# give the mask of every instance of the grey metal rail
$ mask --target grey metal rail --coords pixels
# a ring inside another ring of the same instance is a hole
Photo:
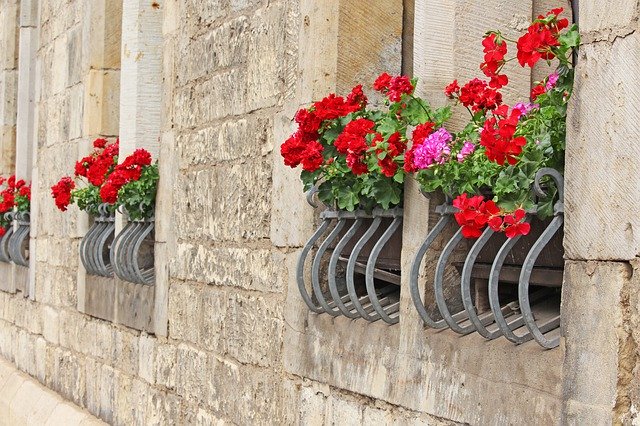
[[[103,204],[98,207],[99,214],[94,220],[94,222],[82,240],[80,246],[80,258],[88,274],[105,277],[113,277],[113,269],[110,258],[110,248],[115,236],[115,217],[114,213],[109,211],[108,204]]]
[[[435,210],[442,215],[417,252],[413,262],[409,278],[411,295],[415,307],[426,326],[438,329],[447,327],[460,334],[478,333],[487,339],[493,339],[502,336],[515,343],[520,344],[532,339],[545,348],[553,348],[559,345],[559,336],[549,337],[548,332],[559,329],[560,319],[559,310],[548,307],[548,298],[554,291],[548,288],[529,293],[531,278],[538,258],[547,248],[551,240],[562,229],[564,208],[564,191],[562,175],[556,170],[545,168],[536,173],[533,191],[540,198],[547,195],[540,185],[543,178],[549,178],[555,185],[559,198],[554,207],[554,216],[527,252],[524,260],[518,271],[517,287],[518,299],[501,305],[499,295],[500,285],[504,283],[500,280],[501,272],[514,267],[505,268],[504,263],[522,237],[518,236],[504,241],[493,258],[488,277],[487,290],[490,312],[480,313],[472,295],[472,282],[476,269],[479,255],[496,234],[488,227],[473,244],[466,255],[460,276],[460,294],[464,308],[460,311],[452,314],[449,307],[451,301],[445,295],[444,284],[445,270],[453,254],[463,240],[460,229],[446,242],[435,267],[433,286],[436,306],[430,306],[432,312],[439,312],[442,319],[434,320],[422,299],[419,281],[423,258],[451,222],[456,209],[446,203]],[[526,219],[529,223],[536,214],[535,209],[527,213]]]
[[[141,262],[141,258],[146,255],[140,251],[146,242],[147,247],[153,245],[153,234],[155,223],[154,218],[140,220],[132,220],[127,223],[119,234],[114,238],[110,251],[110,260],[113,271],[121,280],[139,284],[151,285],[155,282],[155,270],[153,260],[153,253],[147,253],[147,262]]]
[[[343,315],[352,318],[363,318],[368,321],[382,320],[392,325],[399,321],[399,301],[390,296],[400,288],[395,283],[376,287],[376,279],[388,273],[377,268],[378,258],[386,245],[402,223],[402,209],[396,208],[391,210],[374,209],[370,214],[364,211],[345,212],[328,209],[320,214],[321,222],[318,228],[304,246],[297,263],[296,277],[299,290],[303,300],[311,311],[317,313],[327,313],[333,316]],[[339,287],[337,276],[337,267],[340,262],[345,263],[345,259],[342,255],[348,245],[355,243],[346,261],[345,284]],[[313,247],[320,243],[311,260],[311,291],[309,291],[305,271],[305,266]],[[356,273],[364,271],[366,294],[359,293],[356,283]],[[364,263],[358,258],[367,244],[374,245]],[[326,275],[321,273],[324,264],[322,259],[331,251]],[[356,242],[355,239],[366,220],[372,221]],[[379,229],[383,230],[382,234],[374,243],[373,238]],[[313,190],[307,196],[310,205],[316,207],[312,200]],[[390,224],[383,224],[384,218],[392,219]]]

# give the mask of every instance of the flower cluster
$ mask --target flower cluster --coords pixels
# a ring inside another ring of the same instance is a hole
[[[111,204],[117,203],[118,193],[122,187],[131,182],[139,180],[142,174],[143,168],[151,165],[152,161],[150,153],[143,149],[137,149],[120,164],[117,165],[113,171],[108,177],[100,189],[100,196],[103,202]]]
[[[487,225],[495,232],[504,232],[509,239],[519,235],[527,235],[530,230],[530,224],[525,221],[525,210],[521,208],[517,209],[512,213],[504,213],[493,200],[489,200],[485,201],[482,195],[473,196],[469,198],[467,194],[463,193],[453,200],[453,206],[459,210],[454,216],[457,222],[461,227],[462,235],[466,238],[476,238],[480,236]]]
[[[404,156],[407,149],[407,130],[428,120],[433,112],[424,100],[413,96],[416,82],[405,76],[392,76],[384,72],[374,81],[373,88],[385,96],[384,108],[368,109],[368,98],[364,93],[362,85],[356,85],[346,97],[331,94],[307,108],[303,108],[296,113],[295,118],[298,128],[281,146],[280,151],[286,165],[294,168],[302,165],[301,178],[307,191],[313,186],[319,187],[318,197],[328,205],[349,210],[360,208],[367,210],[379,206],[386,208],[399,204],[402,199],[402,186],[406,170]],[[448,117],[445,113],[440,115],[442,121]],[[428,137],[433,127],[423,134]]]
[[[508,84],[508,76],[504,74],[499,74],[506,62],[504,58],[507,53],[507,45],[505,41],[501,39],[500,35],[493,32],[489,32],[482,42],[484,55],[484,61],[480,66],[485,75],[491,79],[489,85],[493,88],[498,89]]]
[[[522,153],[522,147],[527,144],[526,138],[522,136],[514,137],[519,119],[522,114],[522,110],[514,108],[509,115],[507,105],[503,105],[493,112],[492,116],[485,121],[484,126],[480,135],[480,144],[485,147],[485,153],[488,159],[495,162],[500,165],[504,165],[505,161],[512,165],[516,164],[519,160],[518,156]]]
[[[403,95],[410,95],[414,92],[415,86],[407,76],[397,76],[393,77],[387,73],[383,73],[378,77],[374,83],[373,88],[378,91],[386,95],[391,102],[400,102]]]
[[[457,79],[445,88],[445,94],[451,99],[456,99],[464,106],[471,109],[474,113],[480,111],[489,111],[495,109],[503,103],[502,94],[495,89],[489,87],[487,83],[475,77],[461,88],[458,85]]]
[[[30,209],[31,185],[26,183],[23,179],[16,180],[16,176],[13,175],[8,178],[0,177],[0,208],[0,238],[6,233],[7,228],[10,224],[10,219],[4,216],[11,211],[28,212]]]
[[[551,60],[555,58],[557,52],[553,50],[560,45],[559,36],[560,31],[568,27],[569,23],[566,18],[558,19],[558,17],[563,11],[562,7],[548,11],[547,17],[540,15],[536,21],[530,25],[526,33],[519,38],[517,42],[517,59],[521,66],[526,66],[533,67],[540,59]]]
[[[526,210],[536,204],[537,215],[542,219],[552,214],[553,195],[546,198],[536,198],[530,193],[535,174],[541,167],[551,167],[561,171],[563,167],[566,129],[566,111],[573,84],[573,70],[570,61],[572,52],[579,44],[579,34],[576,25],[570,27],[567,19],[558,17],[564,10],[555,8],[543,16],[539,16],[517,40],[515,58],[507,58],[509,40],[498,31],[488,31],[482,41],[484,56],[480,69],[490,81],[474,78],[461,86],[456,79],[444,88],[447,97],[468,110],[471,115],[471,121],[459,132],[451,133],[443,127],[426,123],[424,129],[418,126],[414,132],[411,145],[406,152],[404,162],[406,171],[414,173],[424,192],[441,190],[457,201],[453,204],[461,210],[455,218],[463,229],[463,236],[470,238],[477,237],[485,225],[510,237],[529,233],[529,226],[524,220]],[[557,68],[533,87],[530,98],[509,106],[504,103],[500,90],[510,82],[505,70],[508,62],[515,59],[522,66],[532,67],[542,59],[550,65],[557,61]],[[492,199],[486,200],[481,196],[466,197],[475,193],[493,193]]]
[[[98,138],[93,143],[93,152],[79,161],[75,165],[74,177],[66,176],[60,179],[56,184],[51,187],[51,193],[57,207],[60,211],[66,211],[69,205],[76,203],[80,209],[94,215],[98,213],[98,206],[103,203],[110,204],[112,210],[121,205],[125,205],[129,200],[121,194],[129,184],[137,188],[144,193],[138,195],[135,191],[127,196],[134,199],[135,211],[134,215],[140,215],[147,217],[151,215],[155,198],[155,188],[157,181],[157,166],[152,164],[151,154],[143,149],[138,149],[118,165],[119,145],[119,139],[110,144],[106,139]],[[146,180],[142,185],[133,185],[142,180]],[[145,169],[153,169],[145,174]]]

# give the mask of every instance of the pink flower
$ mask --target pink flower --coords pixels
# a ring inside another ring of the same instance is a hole
[[[545,84],[546,91],[549,91],[554,88],[558,80],[559,76],[559,75],[556,71],[548,76],[546,86]]]
[[[535,109],[539,108],[539,105],[534,103],[525,103],[519,102],[513,106],[514,111],[515,110],[519,110],[521,114],[520,118]]]
[[[452,136],[445,128],[441,128],[426,137],[416,148],[415,147],[413,161],[414,165],[419,169],[425,169],[435,163],[442,164],[447,160],[451,152],[449,144],[452,140]]]
[[[458,162],[462,162],[468,155],[472,154],[475,150],[475,144],[469,141],[465,141],[460,151],[457,155],[457,158]]]

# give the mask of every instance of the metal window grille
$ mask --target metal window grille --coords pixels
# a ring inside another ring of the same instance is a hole
[[[415,307],[426,325],[435,329],[448,328],[462,335],[477,332],[488,340],[503,336],[517,344],[533,339],[545,348],[553,348],[559,345],[559,330],[560,318],[558,289],[562,286],[562,254],[554,256],[550,251],[553,243],[561,245],[564,207],[563,200],[563,177],[558,171],[546,168],[539,171],[536,176],[533,190],[538,197],[547,195],[540,184],[541,179],[548,176],[555,184],[560,199],[554,204],[554,217],[544,224],[536,216],[535,210],[528,212],[526,220],[540,230],[539,236],[523,249],[518,243],[523,237],[507,239],[502,236],[501,244],[489,263],[478,262],[482,250],[499,235],[488,228],[472,245],[461,265],[455,265],[460,273],[460,294],[463,306],[451,312],[451,300],[446,297],[444,288],[445,270],[451,262],[451,258],[463,239],[460,229],[447,241],[439,255],[434,275],[433,286],[435,306],[426,306],[420,294],[419,279],[422,261],[426,253],[453,219],[456,209],[447,204],[438,207],[437,211],[441,217],[426,238],[415,257],[410,274],[410,290]],[[487,312],[479,312],[478,283],[486,282],[486,294],[489,304]],[[555,259],[556,267],[535,266],[542,253]],[[502,299],[509,299],[508,303],[501,303],[500,293],[512,289],[511,297],[503,295]],[[504,262],[510,257],[519,261],[517,265],[508,265]],[[472,294],[472,279],[474,279],[476,298]],[[434,313],[440,313],[440,319],[434,319]],[[529,292],[533,283],[536,290]]]
[[[14,216],[14,230],[8,241],[8,250],[9,258],[16,264],[21,266],[28,267],[29,263],[29,247],[30,225],[30,217],[29,213],[23,212],[17,212]]]
[[[368,321],[382,320],[390,325],[399,322],[399,291],[400,287],[399,260],[395,266],[381,260],[381,255],[388,247],[390,241],[401,235],[402,209],[396,208],[391,210],[374,209],[370,214],[363,211],[350,212],[327,209],[320,214],[321,224],[304,246],[297,265],[297,282],[302,298],[311,311],[336,316],[343,315],[349,318],[363,318]],[[311,260],[311,295],[307,288],[305,277],[305,264],[315,247],[315,251]],[[311,205],[317,207],[311,201],[312,193],[308,198]],[[338,274],[338,267],[343,272]]]
[[[99,215],[94,218],[94,222],[85,235],[80,245],[80,258],[88,274],[105,277],[113,277],[113,269],[110,258],[110,248],[113,242],[115,235],[115,214],[109,212],[107,204],[103,204],[98,207]]]
[[[14,231],[13,226],[9,226],[6,230],[4,236],[0,240],[0,261],[6,263],[10,263],[11,261],[9,254],[9,242]],[[14,212],[5,213],[5,218],[13,223],[14,217]]]
[[[153,284],[155,280],[154,257],[154,245],[155,239],[154,230],[155,220],[152,218],[143,220],[130,220],[116,237],[113,242],[110,253],[111,264],[116,275],[121,279],[133,283],[149,285]]]

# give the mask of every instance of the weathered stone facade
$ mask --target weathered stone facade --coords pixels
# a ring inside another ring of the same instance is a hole
[[[560,348],[545,351],[532,342],[517,347],[502,339],[487,342],[479,336],[426,330],[412,304],[405,272],[400,299],[401,322],[395,326],[308,313],[295,284],[295,262],[314,226],[314,213],[304,200],[297,172],[282,165],[278,146],[292,130],[294,111],[331,91],[343,91],[384,71],[412,70],[433,103],[443,103],[442,86],[454,78],[464,80],[478,74],[480,36],[490,27],[521,31],[532,16],[566,1],[298,0],[160,0],[156,1],[2,0],[0,4],[0,106],[0,173],[16,172],[33,180],[31,264],[16,286],[16,273],[1,275],[0,307],[0,355],[52,390],[110,424],[526,424],[600,424],[638,421],[638,276],[637,186],[640,90],[639,5],[631,0],[580,2],[580,21],[583,38],[569,123],[565,246],[567,254],[563,300],[563,339]],[[89,219],[74,208],[63,214],[52,203],[49,187],[89,150],[92,138],[121,136],[125,153],[144,146],[158,156],[161,176],[156,214],[156,287],[142,290],[116,280],[95,280],[84,272],[77,253]],[[402,265],[406,271],[427,229],[429,204],[410,181],[406,189]],[[514,68],[513,89],[525,94],[540,72]]]

